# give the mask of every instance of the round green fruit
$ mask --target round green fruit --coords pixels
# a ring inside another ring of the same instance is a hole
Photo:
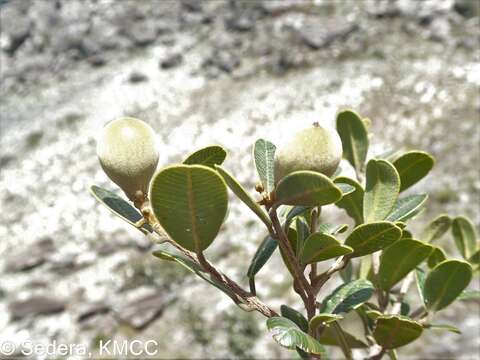
[[[142,121],[134,118],[125,117],[110,122],[106,124],[98,138],[97,143],[97,154],[103,169],[110,179],[118,185],[125,193],[129,199],[133,201],[138,200],[138,196],[147,196],[150,181],[156,169],[159,156],[154,131],[149,125]]]
[[[337,168],[342,157],[342,145],[340,137],[334,129],[322,127],[315,123],[313,127],[303,130],[296,134],[293,139],[276,153],[275,162],[275,178],[277,182],[287,175],[295,171],[307,170],[319,172],[329,177],[333,175]]]

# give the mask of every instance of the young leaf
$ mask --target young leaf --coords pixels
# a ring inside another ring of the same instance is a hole
[[[338,314],[343,312],[346,313],[367,301],[372,295],[374,291],[373,285],[369,280],[359,279],[349,283],[343,284],[336,288],[325,300],[321,312],[324,313],[329,313]]]
[[[275,183],[274,174],[274,162],[276,147],[273,143],[263,139],[260,139],[255,142],[253,151],[254,159],[254,163],[264,188],[268,195],[270,193],[274,190]]]
[[[300,260],[303,266],[312,263],[322,261],[351,253],[353,252],[352,247],[344,246],[331,235],[320,233],[313,233],[306,240],[302,250],[300,253]]]
[[[153,251],[153,255],[160,259],[169,261],[173,261],[179,264],[191,272],[195,274],[204,280],[216,287],[227,295],[236,303],[241,303],[241,299],[231,290],[226,287],[213,277],[207,272],[202,268],[192,261],[187,258],[177,255],[161,250]]]
[[[320,327],[339,320],[343,319],[343,316],[337,314],[325,313],[321,313],[316,315],[311,319],[309,323],[309,327],[311,330],[313,334],[315,334],[317,329]]]
[[[429,268],[433,268],[434,267],[438,264],[446,260],[447,258],[445,252],[439,247],[434,247],[434,248],[428,259],[427,264]]]
[[[228,201],[227,189],[224,181],[217,172],[208,167],[201,165],[174,165],[163,169],[155,175],[151,183],[150,196],[153,211],[160,224],[173,240],[188,250],[199,252],[204,250],[211,244],[218,233],[227,213]]]
[[[251,291],[255,294],[255,286],[254,277],[266,263],[270,258],[276,249],[278,245],[277,241],[270,236],[267,236],[261,243],[253,257],[247,272],[247,276],[249,277],[251,286]]]
[[[331,326],[326,326],[323,330],[320,336],[319,342],[324,345],[333,346],[340,346],[338,339],[334,331]],[[366,348],[369,346],[365,342],[359,339],[350,333],[343,331],[345,339],[348,345],[351,349],[358,348]]]
[[[438,311],[444,308],[453,302],[469,284],[472,277],[472,268],[467,262],[456,260],[447,260],[434,267],[426,277],[423,292],[426,305],[429,310],[434,311]]]
[[[292,321],[303,331],[307,333],[308,333],[308,328],[309,324],[306,318],[300,313],[294,309],[286,305],[281,305],[280,309],[281,313],[282,316]]]
[[[448,231],[452,223],[452,219],[447,215],[440,215],[429,224],[424,230],[421,237],[421,240],[430,243],[439,239]]]
[[[432,251],[432,247],[429,245],[413,239],[406,239],[395,242],[384,250],[380,258],[379,277],[379,284],[383,290],[389,291],[395,284],[406,276],[417,266],[429,256]]]
[[[467,289],[463,291],[462,292],[457,299],[457,300],[461,301],[480,300],[480,291],[478,290],[473,290]]]
[[[351,110],[345,110],[339,113],[338,113],[336,122],[337,130],[342,141],[343,155],[352,165],[357,171],[361,171],[364,165],[368,150],[369,143],[367,130],[360,116]]]
[[[422,325],[415,321],[406,317],[395,315],[382,315],[377,318],[377,323],[373,335],[379,345],[386,349],[394,349],[408,344],[420,337],[423,331]]]
[[[477,237],[474,225],[472,224],[470,220],[464,217],[460,216],[453,219],[452,226],[452,233],[454,237],[455,243],[459,251],[464,258],[464,259],[468,259],[477,249],[476,239]]]
[[[420,151],[409,151],[396,160],[395,160],[393,164],[397,170],[401,180],[401,184],[400,191],[402,192],[419,181],[427,175],[434,166],[434,158],[428,153]]]
[[[312,337],[304,332],[292,321],[284,317],[272,317],[267,320],[267,329],[272,332],[273,337],[276,342],[282,346],[289,349],[294,349],[297,347],[306,352],[313,354],[323,354],[325,351],[322,345]]]
[[[215,164],[215,168],[225,181],[228,186],[237,197],[254,212],[267,227],[271,227],[271,223],[270,219],[263,209],[260,206],[247,192],[238,182],[235,178],[222,167]]]
[[[285,218],[285,222],[286,226],[287,226],[292,222],[294,218],[305,213],[306,211],[310,209],[310,207],[302,206],[293,206],[287,214]]]
[[[378,160],[372,159],[367,163],[366,178],[366,187],[363,201],[364,219],[366,223],[383,220],[390,214],[397,200],[400,186],[400,179],[396,169],[392,164],[384,160]]]
[[[201,149],[189,155],[183,162],[184,164],[189,165],[202,165],[214,168],[215,165],[221,165],[224,161],[227,155],[226,151],[223,147],[216,145],[212,146],[209,146]]]
[[[345,241],[345,245],[353,248],[355,252],[349,256],[356,257],[373,253],[386,247],[401,238],[402,230],[390,222],[382,221],[380,222],[375,222],[361,225],[355,228]]]
[[[426,274],[422,269],[418,268],[415,271],[415,277],[417,288],[418,293],[423,304],[425,304],[424,293],[424,288],[425,284]]]
[[[318,225],[317,232],[330,235],[335,235],[340,233],[344,233],[348,229],[348,225],[346,224],[337,225],[329,223],[326,223]]]
[[[94,185],[90,188],[91,193],[98,201],[104,205],[115,215],[119,217],[128,223],[134,226],[145,234],[150,233],[153,231],[149,224],[145,224],[139,228],[134,225],[144,217],[134,208],[134,207],[124,200],[121,197],[110,191]]]
[[[394,222],[397,221],[405,221],[416,215],[418,211],[428,198],[428,194],[420,194],[418,195],[410,195],[403,198],[397,200],[394,207],[391,212],[386,219],[386,220]]]
[[[295,228],[297,232],[297,240],[295,252],[297,254],[299,254],[307,237],[309,236],[309,227],[307,223],[303,217],[297,217],[296,220],[295,224]]]
[[[339,188],[327,177],[321,173],[310,171],[298,171],[290,174],[285,177],[278,183],[276,191],[276,204],[311,206],[318,206],[325,205],[336,202],[341,198],[342,194]]]
[[[356,189],[352,192],[344,195],[336,204],[339,207],[345,210],[350,217],[355,221],[355,225],[359,225],[363,223],[363,203],[364,191],[362,187],[359,183],[352,179],[345,177],[339,177],[334,180],[334,184],[347,184],[354,187]]]
[[[433,330],[446,331],[452,332],[457,334],[461,334],[461,330],[456,327],[451,325],[445,324],[425,324],[424,327],[425,328]]]

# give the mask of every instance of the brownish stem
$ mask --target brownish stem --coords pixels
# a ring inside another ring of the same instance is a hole
[[[350,259],[351,258],[345,257],[347,256],[343,256],[338,258],[336,262],[326,271],[321,274],[320,274],[315,278],[313,279],[312,284],[315,295],[316,294],[320,291],[321,287],[329,280],[334,273],[339,271],[343,269],[348,263]]]
[[[307,316],[309,320],[314,316],[316,311],[315,304],[316,299],[312,287],[308,282],[302,270],[288,239],[286,234],[279,221],[275,206],[270,209],[269,213],[278,243],[286,258],[293,272],[294,280],[300,287],[301,291],[299,293],[303,300],[307,311]],[[304,294],[302,295],[303,290]]]

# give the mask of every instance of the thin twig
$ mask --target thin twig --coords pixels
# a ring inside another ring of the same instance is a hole
[[[315,295],[316,294],[320,291],[321,287],[329,280],[334,273],[343,269],[348,263],[350,259],[348,256],[342,256],[337,259],[337,260],[328,270],[320,274],[314,279],[313,280],[312,284]]]
[[[414,274],[413,272],[408,275],[407,276],[404,280],[401,287],[400,292],[397,297],[396,301],[393,306],[392,310],[392,314],[400,314],[401,310],[401,305],[406,294],[414,278]]]

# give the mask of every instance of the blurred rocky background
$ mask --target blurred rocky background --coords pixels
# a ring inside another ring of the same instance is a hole
[[[102,172],[95,155],[95,135],[105,122],[125,114],[148,121],[157,132],[161,145],[160,166],[180,161],[190,152],[208,144],[221,144],[230,151],[225,165],[251,191],[256,181],[250,147],[261,136],[281,145],[294,131],[316,121],[332,125],[338,108],[351,107],[372,120],[372,155],[392,148],[429,150],[438,159],[432,174],[412,191],[429,191],[429,210],[414,221],[417,228],[439,213],[464,214],[480,224],[480,95],[480,3],[475,0],[390,1],[320,0],[211,1],[151,0],[0,0],[1,35],[0,159],[0,340],[86,344],[94,353],[101,339],[154,339],[160,343],[159,358],[291,358],[295,355],[276,346],[266,332],[264,321],[258,314],[241,312],[224,296],[176,266],[151,257],[151,242],[96,203],[88,189],[92,183],[117,191]],[[463,302],[439,314],[439,322],[457,323],[464,334],[424,333],[421,344],[401,349],[401,359],[477,359],[480,352],[480,304]],[[206,255],[244,285],[249,260],[266,232],[240,202],[232,198],[229,217],[218,239]],[[283,303],[298,306],[298,299],[287,291],[290,279],[277,255],[258,276],[259,297],[276,307]],[[327,210],[323,215],[331,221],[346,221],[343,212]],[[418,296],[412,287],[410,298]]]

